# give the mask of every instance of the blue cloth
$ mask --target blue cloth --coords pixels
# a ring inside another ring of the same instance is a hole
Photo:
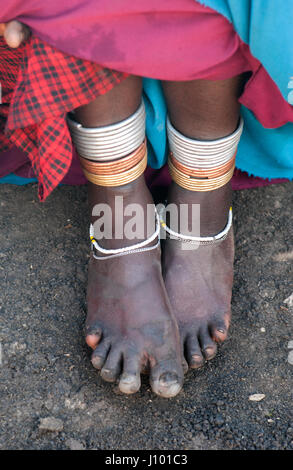
[[[4,184],[4,183],[8,184],[23,185],[30,183],[37,182],[37,179],[33,178],[23,178],[12,173],[0,179],[0,184]]]
[[[200,3],[212,8],[222,14],[231,22],[243,41],[249,45],[252,53],[264,66],[280,90],[285,100],[293,105],[293,0],[268,0],[195,0]],[[293,179],[293,124],[289,123],[277,129],[265,129],[248,109],[242,106],[242,113],[245,123],[244,130],[238,151],[236,164],[238,168],[256,176],[272,179],[277,178],[286,178]],[[150,165],[154,168],[159,168],[166,162],[167,154],[166,132],[165,125],[166,109],[160,84],[156,80],[144,79],[144,88],[148,112],[147,125],[147,133],[149,144],[149,157]]]

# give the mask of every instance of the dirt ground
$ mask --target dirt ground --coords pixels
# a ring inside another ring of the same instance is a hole
[[[292,307],[284,302],[293,292],[293,182],[269,187],[234,193],[234,214],[236,241],[235,282],[233,300],[233,319],[229,337],[216,358],[199,371],[191,372],[186,376],[184,389],[178,397],[169,401],[153,395],[145,377],[141,392],[132,397],[123,396],[115,386],[104,383],[89,362],[90,352],[83,339],[86,275],[89,251],[86,194],[85,187],[59,187],[45,204],[38,203],[36,185],[21,187],[0,185],[0,221],[1,403],[0,445],[2,449],[293,449],[292,380],[293,362],[289,347],[293,348]],[[250,401],[253,394],[263,394],[262,401]]]

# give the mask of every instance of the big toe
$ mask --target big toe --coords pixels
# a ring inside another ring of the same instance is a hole
[[[151,376],[150,381],[153,391],[158,395],[165,398],[170,398],[174,397],[181,391],[183,384],[183,370],[178,368],[178,370],[173,370],[170,368],[164,371],[163,367],[157,366],[151,372]]]

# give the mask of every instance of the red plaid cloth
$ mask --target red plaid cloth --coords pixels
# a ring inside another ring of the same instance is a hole
[[[114,71],[85,60],[79,59],[61,52],[35,37],[31,37],[26,44],[17,49],[9,49],[1,39],[0,43],[0,81],[2,85],[2,104],[0,108],[0,127],[7,119],[5,132],[9,139],[2,134],[0,138],[0,151],[6,150],[10,146],[15,145],[28,154],[35,174],[38,179],[39,187],[39,197],[42,202],[62,180],[71,165],[72,155],[72,142],[65,120],[67,112],[87,103],[106,93],[129,75]]]
[[[11,142],[4,133],[6,123],[9,111],[9,107],[16,84],[20,62],[22,61],[24,46],[20,46],[19,48],[14,50],[9,48],[6,44],[4,40],[0,37],[0,81],[1,85],[0,118],[0,151],[8,150],[11,146]]]

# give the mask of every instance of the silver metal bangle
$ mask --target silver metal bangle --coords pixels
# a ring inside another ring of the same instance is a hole
[[[199,169],[203,168],[207,169],[216,167],[226,163],[235,155],[243,129],[243,119],[241,118],[239,125],[235,132],[228,136],[223,138],[211,141],[200,141],[186,137],[175,129],[167,117],[167,130],[170,149],[176,159],[181,163],[195,169]]]
[[[97,161],[107,161],[121,158],[133,152],[141,145],[145,138],[145,109],[143,101],[137,110],[132,116],[118,123],[112,125],[94,128],[86,128],[74,120],[72,115],[67,116],[67,121],[69,129],[71,133],[72,139],[77,151],[82,157]]]

